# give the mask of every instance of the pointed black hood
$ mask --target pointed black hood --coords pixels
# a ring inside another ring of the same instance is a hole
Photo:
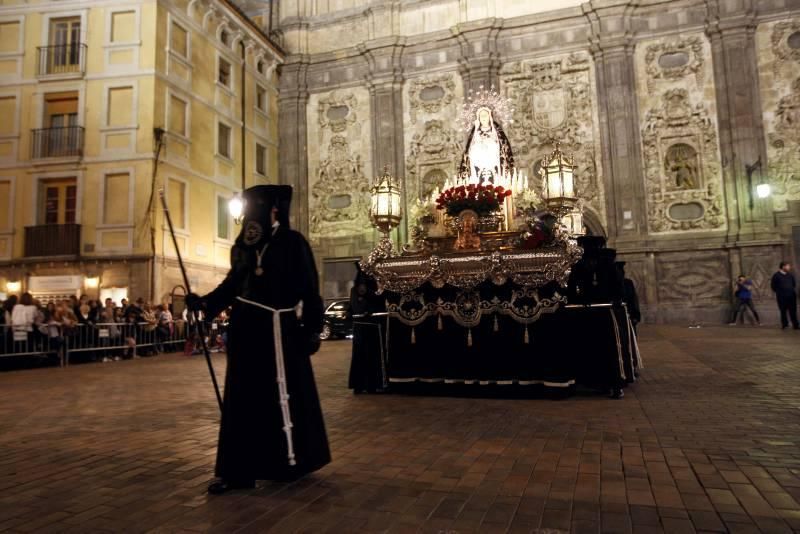
[[[277,220],[282,227],[289,228],[289,217],[292,193],[291,185],[258,185],[247,189],[243,192],[244,206],[244,213],[242,229],[235,242],[240,246],[253,246],[268,240],[271,235],[271,213],[273,208],[277,208]]]

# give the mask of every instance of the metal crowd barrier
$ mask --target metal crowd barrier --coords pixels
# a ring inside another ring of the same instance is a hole
[[[136,323],[111,323],[79,324],[72,327],[65,327],[57,325],[34,325],[30,331],[7,325],[2,326],[0,344],[0,357],[21,356],[52,355],[58,358],[61,366],[69,366],[70,354],[101,352],[105,355],[116,354],[129,351],[133,357],[143,348],[151,348],[158,352],[179,351],[186,342],[187,325],[183,320],[171,322],[168,328],[160,328],[158,324],[144,322]]]
[[[42,332],[34,325],[30,331],[23,328],[15,327],[11,325],[0,325],[0,357],[19,356],[43,356],[52,355],[59,358],[60,364],[63,365],[63,354],[60,334],[54,337],[49,336],[49,327],[47,332]]]
[[[93,325],[80,324],[64,332],[65,345],[64,356],[64,365],[69,365],[70,354],[85,352],[103,352],[107,353],[131,351],[131,356],[136,356],[138,351],[145,348],[151,348],[158,352],[177,351],[185,341],[186,328],[183,321],[174,321],[169,328],[162,328],[157,324],[145,322],[133,323],[97,323]]]

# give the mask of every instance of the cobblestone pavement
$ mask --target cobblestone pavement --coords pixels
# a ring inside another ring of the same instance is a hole
[[[789,532],[800,528],[800,333],[763,328],[687,328],[650,326],[643,330],[641,343],[646,365],[642,378],[619,402],[585,394],[562,400],[413,396],[403,395],[353,396],[345,387],[349,361],[349,342],[328,342],[314,360],[334,459],[325,469],[290,485],[266,483],[251,491],[210,498],[204,493],[213,468],[218,420],[217,409],[203,359],[173,355],[123,362],[0,373],[0,530],[27,532],[73,531],[78,532],[235,532],[459,532]],[[214,356],[221,377],[225,356]]]

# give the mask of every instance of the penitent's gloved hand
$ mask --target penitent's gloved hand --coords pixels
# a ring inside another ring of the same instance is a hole
[[[205,301],[198,295],[194,293],[190,293],[185,296],[185,301],[187,308],[191,311],[198,311],[202,310],[205,306]]]

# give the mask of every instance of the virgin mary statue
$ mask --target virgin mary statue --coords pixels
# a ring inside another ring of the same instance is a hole
[[[482,107],[477,110],[475,120],[470,132],[469,136],[459,169],[459,175],[463,178],[469,178],[473,181],[480,183],[488,182],[493,184],[496,177],[504,172],[512,172],[514,168],[514,160],[510,144],[500,124],[494,120],[491,109],[487,107]]]

